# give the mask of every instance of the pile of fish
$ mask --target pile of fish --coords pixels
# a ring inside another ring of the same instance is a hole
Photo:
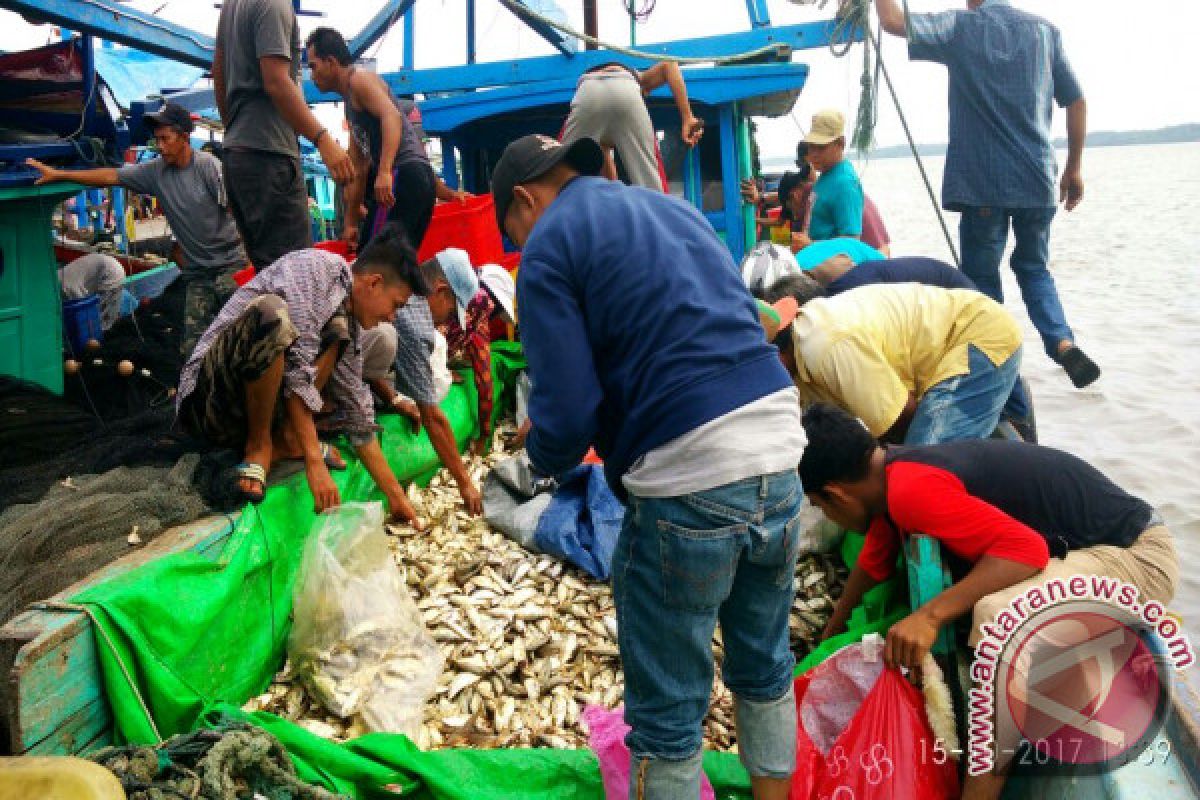
[[[579,714],[588,703],[612,709],[622,703],[623,679],[616,640],[617,626],[611,588],[556,560],[527,551],[463,510],[454,482],[443,469],[425,490],[410,488],[410,498],[427,528],[422,533],[404,525],[388,527],[393,552],[425,624],[441,650],[446,663],[416,738],[422,750],[455,747],[503,748],[526,747],[580,748],[588,744]],[[847,574],[830,555],[802,556],[797,566],[797,598],[790,618],[793,649],[800,659],[814,646]],[[286,666],[267,693],[248,702],[247,709],[276,712],[327,738],[342,740],[367,732],[361,720],[344,721],[323,712],[292,679]],[[718,678],[714,683],[710,711],[704,723],[706,749],[735,750],[732,697]],[[499,448],[487,459],[472,458],[467,467],[478,486],[486,469],[506,455]],[[723,647],[719,631],[713,641],[717,665],[722,661]]]

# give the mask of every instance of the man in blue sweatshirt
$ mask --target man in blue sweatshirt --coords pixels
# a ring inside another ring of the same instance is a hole
[[[720,621],[724,642],[723,679],[734,695],[739,751],[759,799],[786,798],[794,764],[795,712],[788,630],[802,495],[795,468],[804,446],[797,394],[758,323],[756,308],[728,251],[700,213],[675,197],[599,178],[602,154],[594,140],[581,139],[567,147],[546,136],[527,136],[508,146],[491,179],[499,224],[524,251],[517,289],[523,340],[533,386],[527,451],[535,468],[555,475],[577,465],[592,444],[605,460],[608,483],[628,506],[613,562],[613,585],[624,674],[632,798],[696,800],[700,785],[702,728],[713,680],[712,635]]]

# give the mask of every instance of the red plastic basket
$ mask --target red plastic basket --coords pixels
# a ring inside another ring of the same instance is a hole
[[[507,270],[511,274],[516,275],[521,259],[521,252],[513,252],[511,253],[505,253],[495,262]]]
[[[314,248],[338,255],[347,261],[352,261],[349,245],[346,241],[339,239],[323,241],[314,244]]]
[[[490,194],[467,198],[466,203],[448,202],[435,205],[431,222],[418,253],[419,260],[425,261],[446,248],[459,248],[467,252],[473,264],[499,263],[504,254],[500,233],[496,224],[493,198]]]

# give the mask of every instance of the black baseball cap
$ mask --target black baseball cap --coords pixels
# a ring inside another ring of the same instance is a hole
[[[156,112],[144,114],[144,118],[148,129],[152,130],[159,127],[168,126],[173,126],[185,133],[192,133],[194,125],[190,112],[178,104],[166,103],[161,109]]]
[[[502,155],[493,172],[491,181],[498,226],[503,232],[505,218],[512,201],[514,186],[543,175],[559,163],[564,162],[585,175],[599,175],[603,167],[604,156],[599,144],[591,138],[582,138],[567,146],[549,136],[537,134],[523,137],[509,144]]]

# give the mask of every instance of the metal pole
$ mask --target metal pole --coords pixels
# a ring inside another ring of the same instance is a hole
[[[467,64],[476,64],[476,0],[466,0],[466,25],[467,47]]]
[[[598,17],[596,0],[583,0],[584,26],[584,32],[589,36],[595,38],[599,38],[598,29]],[[593,50],[597,49],[596,45],[587,42],[586,47],[587,50]]]
[[[411,70],[414,68],[415,60],[415,41],[414,18],[414,9],[410,6],[404,16],[403,62],[404,69]]]

